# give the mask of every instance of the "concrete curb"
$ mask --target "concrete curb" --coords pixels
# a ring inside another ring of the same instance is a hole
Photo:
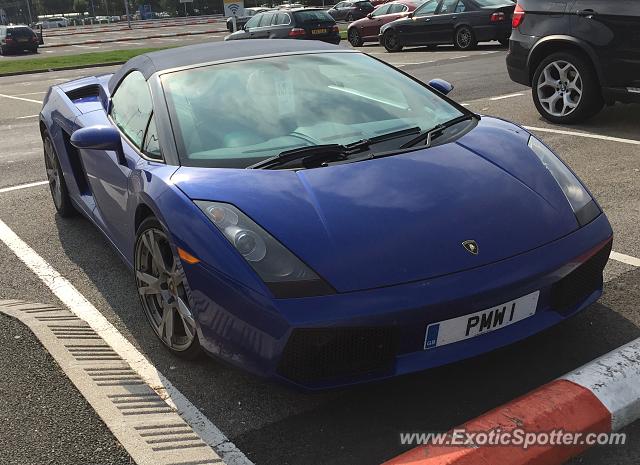
[[[113,26],[115,27],[103,27],[92,29],[77,31],[67,31],[51,34],[44,34],[44,38],[61,37],[72,35],[91,34],[106,32],[119,32],[129,30],[128,27]],[[177,22],[154,25],[133,25],[131,29],[132,30],[150,29],[167,27],[184,26],[199,25],[220,22],[224,22],[219,17],[206,20],[200,20],[192,22]]]
[[[453,437],[456,430],[464,429],[468,432],[488,432],[512,433],[516,430],[528,432],[550,432],[556,430],[586,435],[590,433],[607,433],[618,431],[640,418],[640,338],[631,342],[523,396],[478,417],[449,432],[449,437]],[[463,446],[425,445],[417,447],[382,464],[391,465],[559,465],[592,446],[586,444],[566,446],[550,445],[537,445],[527,448],[511,445],[500,446],[475,444]]]
[[[40,74],[49,72],[74,70],[106,67],[120,65],[125,63],[125,61],[118,61],[114,62],[102,63],[87,65],[73,66],[57,67],[46,69],[12,72],[0,73],[0,78],[14,76],[32,74]]]
[[[157,38],[167,38],[181,36],[202,35],[206,34],[219,33],[223,32],[228,33],[228,29],[212,29],[212,30],[189,32],[184,32],[168,34],[162,34],[140,37],[130,37],[111,39],[93,40],[89,40],[81,42],[63,43],[61,44],[43,45],[39,48],[56,48],[77,45],[85,45],[130,41],[145,40]]]

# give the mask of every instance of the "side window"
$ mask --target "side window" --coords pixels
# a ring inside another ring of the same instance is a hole
[[[152,116],[149,122],[144,141],[143,148],[143,153],[149,157],[158,160],[162,160],[161,152],[157,134],[157,130],[155,122],[155,118]]]
[[[281,13],[283,12],[279,13],[278,12],[276,24],[281,25],[287,25],[291,23],[290,18],[288,14],[286,13]]]
[[[466,7],[463,1],[461,0],[459,0],[459,1],[455,9],[455,13],[461,13],[466,11]]]
[[[415,16],[417,17],[430,15],[434,14],[438,5],[438,0],[429,0],[415,10]]]
[[[344,2],[340,2],[333,7],[336,9],[338,9],[343,7],[344,6]]]
[[[443,0],[439,13],[440,14],[451,14],[455,12],[456,10],[456,6],[459,2],[459,0]]]
[[[275,15],[275,13],[266,13],[262,15],[259,27],[263,27],[270,26]]]
[[[151,97],[147,83],[143,75],[137,71],[133,71],[127,75],[116,90],[112,99],[112,103],[110,115],[114,122],[123,133],[139,148],[142,146],[143,139],[148,122],[152,112],[152,104]]]
[[[383,5],[373,11],[372,15],[375,17],[387,14],[390,12],[391,7],[396,5]]]
[[[390,15],[391,14],[400,13],[408,10],[408,8],[406,5],[400,4],[392,4],[389,10]]]
[[[260,23],[260,19],[262,15],[255,15],[257,16],[253,16],[245,25],[245,28],[249,28],[258,27],[259,23]]]

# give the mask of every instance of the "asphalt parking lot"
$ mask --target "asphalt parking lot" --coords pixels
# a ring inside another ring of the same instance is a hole
[[[409,431],[444,431],[551,380],[631,340],[640,336],[640,267],[611,259],[605,271],[605,291],[603,297],[580,315],[548,331],[501,350],[452,365],[380,383],[319,393],[302,393],[249,375],[209,359],[187,362],[170,356],[153,334],[140,309],[132,276],[97,230],[84,218],[64,220],[56,215],[47,185],[41,183],[27,188],[22,185],[46,180],[37,117],[45,92],[50,85],[95,72],[91,69],[0,78],[0,219],[76,288],[255,464],[377,464],[403,451],[398,434]],[[434,51],[418,48],[391,55],[375,44],[361,49],[425,81],[439,76],[457,86],[450,96],[480,113],[501,117],[528,127],[568,162],[596,196],[610,220],[615,232],[614,251],[632,257],[640,257],[638,244],[640,217],[640,105],[619,105],[608,108],[586,124],[569,127],[552,126],[540,118],[534,107],[528,90],[508,79],[504,63],[506,50],[496,44],[483,44],[476,50],[466,53],[444,46]],[[46,286],[4,244],[0,243],[0,299],[18,299],[62,305]],[[591,465],[640,463],[640,423],[627,428],[627,445],[595,448],[572,462]],[[100,68],[97,73],[110,72],[114,68]]]

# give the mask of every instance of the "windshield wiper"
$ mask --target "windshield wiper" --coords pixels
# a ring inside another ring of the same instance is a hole
[[[346,159],[348,150],[345,146],[338,144],[325,144],[323,145],[306,146],[281,152],[280,154],[266,159],[247,167],[247,169],[267,169],[282,165],[299,160],[304,160],[303,166],[313,161],[318,163]]]
[[[272,168],[296,161],[301,159],[303,167],[314,166],[324,162],[345,160],[352,154],[359,153],[368,149],[371,145],[409,135],[420,133],[420,127],[415,127],[392,132],[367,139],[363,139],[346,145],[336,144],[327,144],[310,146],[306,146],[284,151],[277,155],[266,159],[247,167],[247,169],[267,169]]]
[[[401,149],[410,148],[424,141],[425,141],[425,147],[430,147],[433,139],[441,135],[444,130],[461,122],[477,118],[477,115],[470,113],[455,118],[444,123],[439,124],[430,129],[419,134],[418,136],[404,144],[400,147]]]
[[[383,142],[403,137],[421,133],[420,127],[414,127],[395,131],[366,139],[361,140],[347,145],[346,147],[349,149],[361,148],[366,149],[373,145]]]

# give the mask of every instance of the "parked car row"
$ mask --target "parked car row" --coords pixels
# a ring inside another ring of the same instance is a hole
[[[509,0],[428,0],[404,18],[388,23],[381,27],[379,36],[381,45],[389,52],[398,52],[406,45],[431,45],[452,44],[463,51],[475,48],[480,41],[499,41],[502,45],[507,45],[511,31],[511,19],[516,5]]]

